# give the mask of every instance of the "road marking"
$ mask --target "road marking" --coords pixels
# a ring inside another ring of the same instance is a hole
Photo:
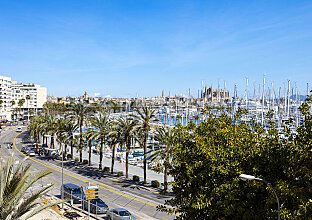
[[[112,192],[130,199],[140,202],[144,204],[149,205],[153,207],[157,207],[157,206],[147,202],[145,202],[136,198],[134,198],[130,196],[125,195],[114,190],[112,190],[102,186],[99,186],[99,187],[111,192]],[[41,163],[41,162],[29,157],[29,159],[33,160],[33,161],[38,163],[44,166],[61,173],[61,171],[57,169],[43,163]],[[16,138],[21,134],[27,131],[24,131],[16,135],[13,141],[13,144],[17,151],[21,153],[22,155],[26,156],[26,155],[17,149],[16,142]],[[89,183],[89,181],[85,180],[67,173],[65,172],[62,173],[64,174],[82,181],[88,183]],[[111,187],[107,185],[102,183],[98,183],[101,185],[105,185],[103,186]],[[97,185],[97,184],[90,182],[91,183],[89,184]]]
[[[51,180],[46,177],[42,177],[45,179],[49,181],[53,184],[62,185]],[[1,153],[0,157],[4,156],[5,158],[9,157],[7,156],[0,150],[0,155]],[[28,170],[32,173],[34,174],[38,174],[34,171]]]
[[[130,206],[136,209],[138,208],[129,204],[127,205]]]
[[[114,181],[121,181],[117,179],[115,179],[117,178],[105,177]]]
[[[114,184],[121,184],[121,182],[113,181]]]

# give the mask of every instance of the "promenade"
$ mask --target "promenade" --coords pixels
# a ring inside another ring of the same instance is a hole
[[[147,181],[149,184],[152,180],[156,180],[159,181],[162,185],[164,178],[164,174],[162,173],[158,173],[152,170],[148,169],[147,172]],[[133,175],[139,176],[141,181],[143,178],[144,172],[143,167],[139,167],[134,165],[129,164],[129,176],[131,179]],[[125,162],[121,162],[115,158],[114,168],[114,172],[117,172],[122,171],[125,176],[126,164]],[[100,158],[98,154],[96,154],[92,153],[91,160],[91,164],[97,166],[98,168],[99,164]],[[103,154],[102,167],[107,167],[111,168],[111,158],[105,157],[105,154]],[[89,156],[89,154],[87,150],[83,150],[83,161],[84,159],[88,160]],[[79,158],[79,153],[75,148],[73,158]],[[60,147],[59,143],[55,142],[55,147],[56,149],[60,149]],[[173,179],[174,178],[168,175],[168,182],[172,181]],[[67,149],[67,154],[71,153],[70,152],[70,146],[68,146]],[[48,142],[48,146],[50,142],[50,140],[49,139]]]

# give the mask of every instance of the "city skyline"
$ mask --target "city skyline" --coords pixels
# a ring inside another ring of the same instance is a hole
[[[310,66],[312,44],[310,40],[312,36],[312,16],[311,12],[312,4],[308,1],[292,2],[285,5],[282,1],[226,2],[210,3],[203,1],[195,1],[191,3],[186,1],[131,1],[57,1],[49,2],[31,1],[25,2],[12,1],[3,3],[0,12],[0,27],[2,31],[0,45],[0,74],[28,83],[34,82],[48,88],[48,94],[58,96],[80,96],[86,91],[91,95],[110,96],[114,97],[159,96],[164,88],[166,94],[187,94],[190,88],[193,96],[197,96],[202,82],[217,89],[219,79],[221,89],[225,80],[231,96],[236,83],[239,95],[243,96],[246,86],[246,77],[248,77],[250,91],[253,90],[253,83],[262,84],[263,75],[266,74],[268,86],[273,80],[275,88],[282,87],[287,81],[296,82],[301,94],[306,94],[306,84],[312,82],[311,65]]]

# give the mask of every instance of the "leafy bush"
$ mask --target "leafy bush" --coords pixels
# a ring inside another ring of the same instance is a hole
[[[110,168],[108,167],[104,167],[103,172],[110,172]]]
[[[117,172],[117,176],[119,177],[123,176],[123,172],[121,171],[119,172]]]
[[[88,160],[86,159],[84,159],[83,162],[83,164],[86,164],[84,165],[88,164]]]
[[[73,159],[72,154],[67,154],[67,158],[70,159],[72,159],[72,157]]]
[[[76,157],[74,160],[74,161],[79,162],[79,158]]]
[[[140,177],[136,175],[133,176],[133,181],[138,182],[140,181]]]
[[[151,183],[152,187],[157,188],[161,185],[160,184],[159,181],[155,180],[154,179]]]

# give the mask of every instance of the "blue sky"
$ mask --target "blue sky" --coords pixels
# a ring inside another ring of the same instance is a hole
[[[0,74],[10,76],[14,80],[39,84],[48,88],[48,93],[57,96],[79,96],[85,91],[92,95],[97,94],[115,96],[152,96],[161,95],[162,89],[173,94],[186,94],[190,87],[193,96],[197,96],[197,92],[201,87],[201,82],[217,87],[219,79],[221,87],[226,79],[227,88],[233,93],[234,84],[237,84],[239,95],[244,94],[246,77],[249,79],[249,94],[253,95],[253,83],[260,84],[265,73],[269,85],[273,80],[276,91],[290,80],[296,83],[302,93],[306,92],[306,82],[312,87],[312,1],[222,1],[144,0],[140,1],[96,0],[83,1],[59,0],[33,1],[1,0],[0,5]]]

